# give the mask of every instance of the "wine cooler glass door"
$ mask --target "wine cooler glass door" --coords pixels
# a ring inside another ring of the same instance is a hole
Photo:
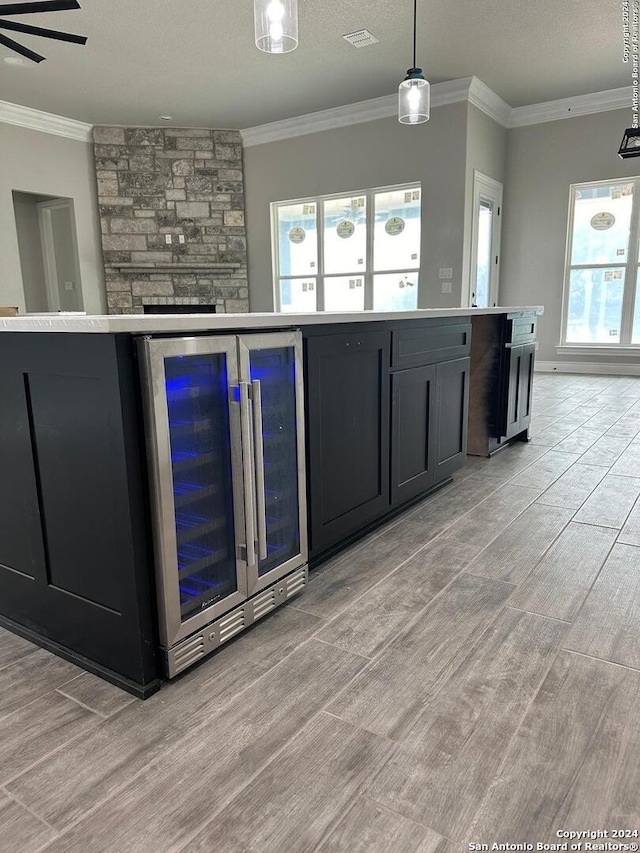
[[[247,592],[246,565],[237,546],[243,535],[242,471],[239,406],[234,400],[233,386],[237,386],[237,353],[235,337],[146,340],[150,396],[152,468],[156,514],[155,537],[158,582],[161,604],[161,629],[163,646],[169,646],[244,600]]]
[[[301,333],[287,332],[270,334],[240,336],[239,341],[241,399],[245,400],[243,417],[251,423],[250,435],[245,437],[243,451],[250,464],[255,495],[254,510],[255,545],[253,559],[248,560],[249,595],[263,588],[307,561],[306,506],[305,496],[302,361]]]

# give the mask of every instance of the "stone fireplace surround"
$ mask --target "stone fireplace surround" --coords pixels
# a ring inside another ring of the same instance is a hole
[[[248,312],[247,259],[241,138],[239,131],[165,127],[161,128],[99,127],[93,129],[96,172],[108,308],[109,314],[142,313],[144,304],[215,304],[218,313]]]

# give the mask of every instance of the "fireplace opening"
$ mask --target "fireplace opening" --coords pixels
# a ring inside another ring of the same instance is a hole
[[[143,307],[143,314],[202,314],[216,313],[216,304],[145,304]]]

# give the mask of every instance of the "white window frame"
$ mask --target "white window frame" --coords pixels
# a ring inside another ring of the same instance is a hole
[[[574,183],[569,186],[568,219],[563,286],[562,313],[560,331],[560,342],[557,350],[559,354],[592,354],[599,351],[614,352],[619,354],[640,352],[640,344],[631,343],[636,294],[636,284],[639,260],[640,238],[640,176],[628,177],[622,176],[605,180]],[[571,254],[573,239],[575,196],[576,190],[619,184],[633,184],[633,201],[626,263],[586,264],[571,265]],[[620,334],[620,342],[607,344],[592,342],[567,342],[567,332],[570,274],[573,269],[596,269],[599,268],[619,268],[625,270],[625,277]]]
[[[316,313],[324,312],[324,280],[330,278],[359,277],[364,279],[364,310],[373,310],[373,275],[418,273],[417,298],[419,306],[420,286],[420,272],[423,265],[422,248],[423,195],[421,181],[415,181],[401,184],[301,198],[277,201],[270,204],[270,215],[272,258],[272,275],[275,312],[282,313],[279,280],[315,279],[316,295]],[[420,244],[418,248],[419,266],[386,270],[373,270],[374,252],[374,206],[376,194],[383,192],[420,190]],[[358,271],[334,273],[324,273],[324,202],[357,197],[366,197],[366,240],[365,271]],[[280,275],[278,228],[277,212],[279,207],[293,204],[316,204],[318,252],[317,269],[316,274],[302,275]]]

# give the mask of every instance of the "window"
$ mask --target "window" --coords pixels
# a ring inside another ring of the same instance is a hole
[[[563,343],[601,346],[640,345],[640,299],[636,298],[638,283],[638,261],[640,208],[640,177],[624,180],[572,185],[564,301]]]
[[[284,312],[345,311],[371,310],[384,311],[417,309],[420,257],[421,215],[421,184],[413,184],[272,204],[272,233],[275,279],[276,310]]]

